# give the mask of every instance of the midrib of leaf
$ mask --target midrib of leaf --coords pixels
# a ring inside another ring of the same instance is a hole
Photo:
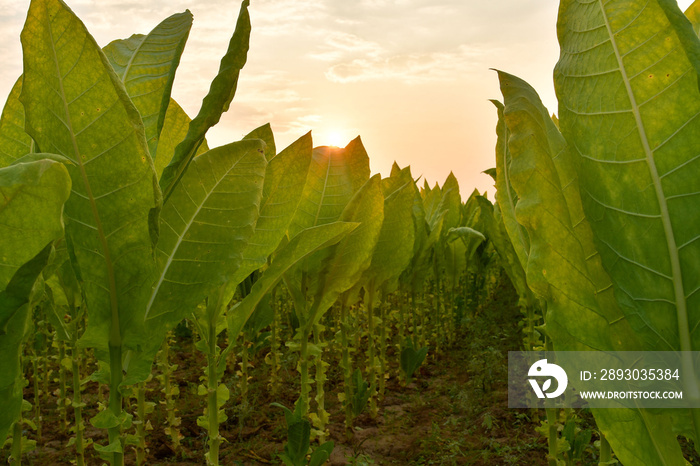
[[[329,150],[328,162],[326,176],[324,180],[323,189],[321,196],[320,202],[319,202],[313,225],[313,226],[317,226],[318,220],[325,196],[326,191],[332,163],[332,151]]]
[[[111,313],[110,346],[115,345],[117,346],[121,344],[120,326],[117,301],[116,280],[112,261],[106,238],[94,196],[85,169],[75,135],[65,94],[63,81],[64,77],[61,72],[54,40],[52,27],[49,19],[47,29],[50,36],[52,53],[58,76],[58,80],[61,100],[64,106],[66,121],[65,123],[68,128],[76,159],[87,194],[95,222],[95,226],[102,249],[107,271],[109,286]],[[51,18],[48,14],[47,18]]]
[[[194,222],[198,214],[209,198],[215,191],[218,186],[241,161],[247,157],[249,151],[232,165],[220,179],[216,181],[212,188],[205,196],[203,200],[189,220],[186,224],[173,249],[167,260],[159,279],[151,294],[149,301],[146,307],[145,319],[147,318],[160,288],[163,282],[171,264],[186,234],[186,233]],[[181,189],[185,189],[183,184]]]
[[[638,131],[644,150],[660,209],[662,221],[671,263],[676,308],[681,351],[692,351],[686,301],[683,287],[682,272],[678,250],[671,221],[666,198],[654,159],[654,153],[649,144],[644,124],[626,70],[622,57],[620,53],[602,0],[599,0],[599,4],[621,74],[630,103]]]
[[[504,178],[506,186],[506,191],[508,198],[508,208],[510,211],[513,219],[516,219],[515,210],[515,204],[512,195],[513,188],[511,186],[509,168],[507,164],[508,138],[508,128],[505,122],[505,114],[504,116],[504,138],[503,156]],[[521,245],[526,256],[529,256],[529,253],[522,229],[523,228],[520,224],[516,222],[516,228]]]
[[[121,81],[126,82],[127,77],[129,73],[134,60],[143,45],[150,36],[150,32],[148,35],[144,37],[132,54],[126,66],[122,78],[121,76]]]

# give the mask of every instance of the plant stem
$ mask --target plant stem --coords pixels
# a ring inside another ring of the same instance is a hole
[[[145,437],[146,417],[146,408],[145,401],[146,387],[145,382],[138,383],[137,392],[137,414],[138,416],[137,433],[138,442],[136,450],[136,461],[139,466],[145,464],[146,452],[145,453],[146,445]]]
[[[273,314],[273,317],[271,325],[271,346],[270,351],[271,361],[270,384],[270,391],[274,399],[276,397],[279,390],[279,384],[278,371],[280,371],[278,354],[279,344],[279,336],[278,332],[279,322],[279,312],[277,304],[277,287],[275,287],[272,292],[271,297],[271,302]]]
[[[371,280],[368,286],[367,293],[367,301],[366,302],[368,318],[368,361],[367,366],[370,395],[370,415],[373,419],[377,417],[378,412],[376,391],[377,383],[377,376],[375,363],[374,332],[374,327],[373,310],[376,292],[375,287],[374,280]]]
[[[386,359],[386,327],[388,323],[386,313],[386,303],[382,302],[379,307],[380,311],[381,324],[380,331],[380,370],[381,374],[379,378],[379,384],[378,399],[383,400],[385,395],[386,381],[385,375],[387,374]],[[386,297],[386,292],[382,294]]]
[[[163,386],[162,392],[165,394],[165,403],[167,415],[167,427],[165,430],[172,442],[172,447],[175,452],[178,452],[180,448],[180,434],[177,427],[179,424],[178,419],[175,414],[176,410],[173,398],[179,391],[172,387],[170,378],[172,373],[173,367],[169,362],[169,353],[171,333],[168,333],[164,341],[160,354],[161,362],[160,366],[162,371],[161,379]]]
[[[599,465],[607,465],[612,459],[612,454],[609,442],[608,442],[602,432],[600,432],[600,444],[599,461]]]
[[[316,391],[317,413],[319,424],[315,427],[320,431],[319,436],[319,443],[324,444],[326,437],[326,420],[329,415],[325,408],[325,393],[324,386],[326,378],[323,356],[323,352],[315,358],[315,366],[316,372],[315,376],[316,380]],[[321,349],[322,337],[322,328],[320,324],[314,324],[313,332],[314,338],[314,343]]]
[[[548,462],[549,466],[557,466],[557,455],[558,451],[557,447],[558,439],[558,435],[556,421],[557,423],[557,409],[553,408],[547,408],[545,409],[548,427]]]
[[[63,360],[65,357],[65,342],[61,340],[58,340],[59,356],[58,355],[59,367],[59,394],[58,403],[60,415],[60,419],[59,424],[61,432],[65,432],[67,425],[66,393],[66,370],[63,364]]]
[[[20,413],[19,419],[14,423],[13,428],[13,435],[12,442],[11,455],[8,463],[12,466],[21,466],[22,440],[22,414]]]
[[[40,406],[39,374],[38,376],[38,354],[34,350],[34,356],[32,359],[33,379],[34,399],[34,421],[36,425],[36,429],[37,441],[40,442],[42,441],[42,419]]]
[[[109,345],[110,365],[110,380],[109,409],[115,417],[121,420],[122,416],[123,405],[122,398],[119,387],[123,379],[122,366],[122,350],[121,345],[113,345],[111,341]],[[112,444],[117,441],[121,443],[121,452],[114,452],[112,456],[112,466],[123,466],[124,462],[123,447],[124,447],[121,435],[121,424],[108,429],[109,437],[109,443]]]
[[[348,439],[352,434],[352,428],[353,416],[351,399],[353,395],[352,390],[352,361],[350,355],[349,341],[348,334],[350,328],[348,320],[348,312],[345,299],[342,299],[340,313],[340,328],[342,352],[342,357],[341,364],[343,371],[345,403],[344,401],[345,415],[345,432]]]
[[[300,409],[302,418],[306,417],[309,410],[309,403],[310,387],[308,367],[308,342],[309,334],[306,322],[300,330],[301,341],[300,344],[300,368],[301,382],[299,403],[301,403],[301,407]]]
[[[75,422],[75,434],[76,462],[77,466],[85,466],[83,438],[84,426],[82,416],[82,403],[80,377],[80,358],[77,346],[77,332],[73,332],[73,337],[74,341],[72,345],[72,373],[73,395],[73,402]]]
[[[246,333],[242,331],[242,340],[241,363],[241,381],[240,386],[242,403],[247,406],[248,384],[248,357],[249,359],[248,343],[246,337]]]
[[[217,390],[218,381],[217,372],[218,361],[217,352],[218,348],[217,345],[216,322],[217,313],[208,311],[207,314],[208,320],[209,350],[207,356],[208,371],[207,375],[208,389],[208,427],[209,443],[208,464],[212,466],[219,466],[219,447],[220,443],[219,432],[218,407]]]

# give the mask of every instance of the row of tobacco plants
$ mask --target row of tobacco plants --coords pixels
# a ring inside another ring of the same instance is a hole
[[[179,448],[178,390],[169,353],[172,331],[184,322],[196,333],[196,346],[206,361],[198,392],[208,400],[198,423],[209,441],[200,461],[217,466],[223,439],[218,426],[224,421],[234,373],[243,397],[247,394],[249,353],[266,344],[273,394],[278,388],[281,357],[294,352],[299,374],[299,397],[294,407],[283,407],[289,439],[279,458],[287,465],[321,465],[331,454],[324,389],[330,351],[338,353],[344,381],[343,401],[347,434],[352,435],[353,419],[364,410],[376,417],[390,370],[408,384],[429,351],[438,353],[453,342],[467,308],[474,310],[498,277],[494,250],[483,234],[482,207],[494,208],[476,192],[463,204],[453,175],[441,186],[418,188],[408,168],[394,167],[389,177],[370,176],[368,157],[358,137],[344,148],[314,147],[309,133],[278,153],[269,124],[259,127],[242,140],[210,149],[204,136],[231,104],[247,54],[251,27],[245,0],[225,56],[197,115],[191,120],[170,96],[176,70],[193,21],[189,11],[169,17],[147,35],[135,35],[100,48],[79,19],[61,0],[32,0],[22,35],[24,72],[12,90],[0,119],[0,230],[0,442],[11,442],[10,461],[17,465],[35,442],[25,435],[31,427],[41,439],[41,404],[45,402],[51,370],[58,373],[58,409],[62,428],[71,430],[76,465],[84,464],[88,445],[113,465],[123,465],[125,452],[133,447],[137,464],[145,464],[150,413],[161,408],[174,452]],[[98,382],[103,399],[98,406],[87,406],[80,397],[87,381]],[[146,398],[146,384],[156,374],[161,384],[162,404]],[[106,443],[85,436],[86,422],[107,432]],[[23,389],[32,380],[34,399],[23,400]]]
[[[526,348],[566,351],[683,351],[684,393],[695,399],[700,394],[690,352],[700,350],[700,182],[700,39],[700,2],[694,2],[684,14],[674,0],[586,2],[561,0],[557,27],[561,54],[553,75],[559,105],[557,118],[551,116],[532,87],[517,77],[498,71],[503,102],[494,102],[498,110],[497,197],[493,218],[501,233],[491,236],[505,268],[519,292],[527,323],[541,315],[544,326],[527,325]],[[693,452],[680,448],[679,436],[692,441],[700,453],[700,414],[699,410],[624,408],[591,410],[601,434],[600,465],[618,461],[627,465],[684,465]],[[549,465],[562,464],[562,451],[574,450],[578,441],[572,430],[565,440],[557,429],[558,420],[576,413],[547,410]]]

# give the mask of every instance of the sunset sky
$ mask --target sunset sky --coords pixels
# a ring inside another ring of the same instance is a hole
[[[250,12],[252,24],[251,47],[232,107],[208,136],[211,147],[238,139],[256,127],[270,121],[279,150],[311,129],[315,145],[344,145],[359,134],[370,156],[372,172],[388,173],[394,159],[402,166],[411,165],[413,174],[441,184],[451,170],[456,174],[464,197],[474,189],[494,191],[490,177],[480,173],[494,165],[496,111],[489,99],[501,99],[494,67],[515,74],[534,86],[551,112],[557,112],[551,74],[559,54],[555,30],[558,1],[546,0],[251,0]],[[196,114],[224,53],[240,7],[239,0],[67,0],[68,5],[81,18],[101,46],[134,33],[147,33],[165,17],[189,8],[194,16],[194,24],[175,81],[173,96],[192,117]],[[29,1],[0,0],[0,99],[2,103],[22,69],[19,35],[25,19]],[[684,10],[693,0],[682,0],[679,5]]]

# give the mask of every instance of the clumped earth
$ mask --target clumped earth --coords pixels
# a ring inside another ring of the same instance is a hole
[[[460,335],[453,347],[428,356],[411,384],[402,387],[392,366],[385,398],[379,405],[379,417],[373,420],[365,413],[356,419],[354,434],[349,440],[345,435],[342,407],[336,396],[342,391],[342,377],[337,364],[330,364],[325,408],[331,413],[330,438],[336,445],[329,464],[380,465],[546,465],[547,444],[544,437],[536,430],[543,415],[534,411],[507,409],[507,351],[521,348],[521,315],[516,305],[517,296],[506,279],[492,299],[473,316],[465,319]],[[252,359],[253,368],[248,402],[242,402],[236,391],[237,383],[235,376],[225,375],[233,394],[226,406],[227,420],[220,428],[225,441],[221,449],[221,465],[250,465],[281,464],[277,456],[286,441],[286,429],[282,410],[269,405],[275,401],[292,407],[298,392],[294,355],[285,358],[280,395],[272,398],[267,385],[268,373],[263,350]],[[180,465],[203,464],[207,433],[195,423],[205,407],[206,399],[196,394],[204,364],[203,357],[192,348],[192,339],[180,336],[170,350],[178,367],[173,376],[180,389],[176,413],[181,418],[182,450],[174,452],[169,438],[164,432],[165,412],[157,407],[149,419],[152,428],[147,437],[147,465]],[[73,447],[65,447],[72,434],[61,432],[55,402],[43,405],[43,438],[35,450],[23,457],[24,464],[70,464],[74,458]],[[88,382],[82,398],[88,406],[84,419],[94,416],[94,406],[107,395],[98,393],[97,383]],[[106,433],[86,423],[86,437],[106,445]],[[149,382],[148,400],[155,401],[162,398],[158,381]],[[94,449],[88,446],[85,459],[88,465],[102,464]],[[136,464],[134,451],[130,446],[125,458],[126,464]],[[31,382],[24,393],[27,400],[34,399]],[[26,431],[27,438],[35,438],[33,431]],[[5,447],[0,458],[9,454]],[[69,408],[68,417],[71,422],[72,412]]]

